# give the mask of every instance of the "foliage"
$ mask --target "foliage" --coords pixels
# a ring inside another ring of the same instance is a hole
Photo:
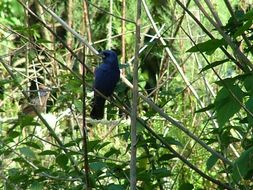
[[[140,55],[139,78],[139,91],[157,106],[156,110],[144,99],[140,98],[138,108],[139,112],[137,154],[137,185],[139,190],[168,189],[226,189],[206,178],[203,174],[197,175],[182,157],[205,174],[216,180],[228,185],[232,189],[251,189],[253,170],[251,161],[253,141],[252,135],[253,113],[253,80],[252,65],[241,62],[240,55],[231,47],[235,45],[252,64],[252,44],[253,32],[252,28],[253,14],[251,7],[237,2],[232,15],[222,9],[227,6],[220,1],[213,1],[217,4],[216,11],[222,14],[222,21],[226,20],[227,24],[220,28],[224,33],[219,33],[219,29],[209,23],[203,14],[203,26],[212,36],[206,33],[201,26],[186,17],[182,17],[182,9],[177,1],[161,0],[146,2],[158,28],[165,24],[165,28],[161,33],[165,44],[157,38],[151,40],[156,33],[144,9],[142,15],[142,47],[147,46]],[[0,157],[0,189],[28,189],[32,190],[53,189],[84,189],[87,181],[84,168],[85,151],[84,134],[82,123],[85,115],[88,138],[87,146],[89,170],[88,180],[91,188],[97,189],[114,190],[129,189],[130,136],[129,117],[126,113],[131,111],[132,91],[122,80],[118,83],[115,95],[107,102],[106,120],[94,121],[89,118],[93,94],[92,88],[93,78],[93,69],[101,60],[85,49],[83,53],[80,43],[74,38],[46,12],[42,8],[37,1],[28,1],[29,8],[38,15],[41,21],[33,16],[17,0],[1,0],[0,5]],[[109,1],[88,1],[88,12],[84,10],[83,2],[70,0],[66,1],[44,1],[45,5],[59,15],[77,31],[87,38],[90,28],[93,45],[98,50],[115,48],[121,61],[125,50],[126,63],[121,63],[120,68],[128,80],[132,80],[132,60],[135,44],[135,24],[126,21],[125,49],[121,49],[123,42],[121,37],[122,25],[122,1],[112,1],[112,16],[107,12],[111,9]],[[43,83],[50,87],[50,97],[48,101],[47,113],[42,114],[45,121],[38,117],[29,117],[20,112],[30,100],[24,94],[32,95],[36,84]],[[135,22],[136,0],[128,0],[126,4],[126,18]],[[89,69],[85,70],[85,84],[82,80],[82,60]],[[192,2],[186,10],[193,12],[199,6]],[[89,16],[90,26],[86,23],[85,16]],[[175,126],[183,126],[186,133]],[[213,152],[204,148],[203,144],[209,147]],[[191,134],[197,136],[194,141]],[[168,120],[164,115],[173,118]],[[217,151],[221,157],[216,156]],[[85,85],[85,91],[81,88]]]

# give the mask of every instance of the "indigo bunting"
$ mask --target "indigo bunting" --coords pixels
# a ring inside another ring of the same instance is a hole
[[[120,77],[120,72],[119,68],[117,55],[115,51],[110,50],[106,50],[101,52],[101,53],[103,57],[103,61],[101,65],[95,70],[95,79],[93,87],[103,94],[103,95],[107,97],[111,96],[113,92]],[[90,114],[91,118],[96,119],[101,119],[104,117],[104,113],[105,99],[96,92],[94,90],[94,94],[93,105],[92,110]]]

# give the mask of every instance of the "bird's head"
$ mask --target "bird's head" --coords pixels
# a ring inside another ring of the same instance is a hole
[[[108,64],[112,66],[117,66],[118,68],[118,60],[116,52],[111,50],[107,50],[103,51],[100,53],[103,57],[103,63]]]
[[[49,95],[50,91],[50,89],[45,86],[46,85],[40,84],[39,87],[39,93],[41,97],[44,96],[45,96]]]

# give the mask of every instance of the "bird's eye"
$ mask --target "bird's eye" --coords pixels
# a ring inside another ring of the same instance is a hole
[[[110,55],[106,52],[102,53],[105,55],[103,56],[107,56]]]

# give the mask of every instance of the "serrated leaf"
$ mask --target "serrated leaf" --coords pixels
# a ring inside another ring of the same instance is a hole
[[[20,153],[27,157],[34,158],[35,158],[35,154],[30,148],[26,147],[23,147],[19,149]]]
[[[64,154],[60,154],[60,155],[56,157],[56,163],[62,168],[66,168],[66,167],[68,163],[68,157]]]
[[[208,159],[206,163],[206,169],[209,170],[215,165],[218,160],[218,157],[217,156],[212,154]]]
[[[222,64],[229,61],[229,59],[224,59],[226,60],[216,61],[209,64],[203,68],[201,69],[200,73],[207,70]]]
[[[197,44],[186,51],[189,52],[211,52],[215,51],[215,50],[223,45],[225,45],[225,43],[223,39],[212,39],[208,40],[208,41]]]
[[[241,106],[239,102],[238,101],[240,101],[241,103],[244,96],[244,94],[243,92],[238,85],[230,85],[229,88],[234,95],[236,98],[237,96],[238,102],[227,89],[227,88],[224,87],[218,92],[214,103],[215,107],[217,120],[220,127],[221,127],[236,113],[240,110]]]

